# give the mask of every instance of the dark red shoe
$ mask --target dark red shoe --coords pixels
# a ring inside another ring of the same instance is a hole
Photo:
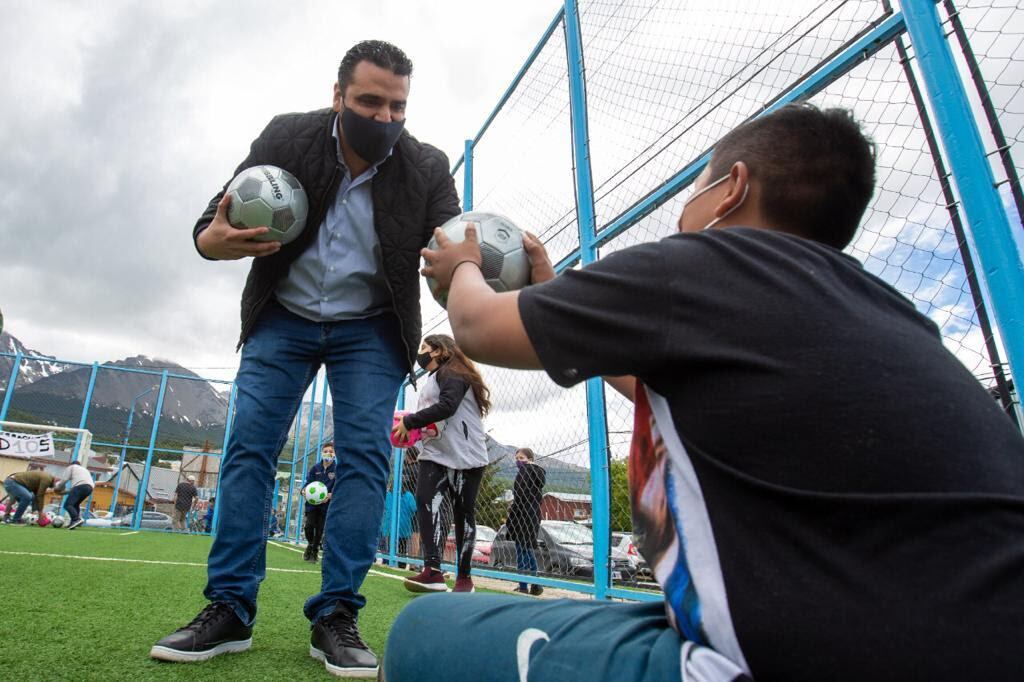
[[[444,579],[444,574],[438,570],[425,567],[422,571],[415,576],[404,579],[403,583],[407,590],[418,593],[435,592],[445,592],[449,590]]]
[[[476,591],[471,577],[467,576],[461,576],[456,579],[452,592],[456,592],[471,593]]]

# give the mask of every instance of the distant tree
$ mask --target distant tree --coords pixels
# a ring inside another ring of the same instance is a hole
[[[632,532],[628,476],[628,465],[626,460],[614,460],[610,462],[609,471],[610,495],[610,518],[611,530]]]
[[[478,525],[484,525],[489,526],[497,530],[505,520],[508,511],[509,503],[503,499],[506,491],[511,489],[506,480],[499,478],[495,475],[499,468],[497,462],[486,466],[482,477],[476,505],[476,518]]]

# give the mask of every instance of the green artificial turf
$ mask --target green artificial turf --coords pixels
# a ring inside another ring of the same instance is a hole
[[[321,663],[309,657],[309,625],[301,610],[305,599],[319,590],[320,568],[303,561],[300,553],[273,546],[267,548],[267,569],[289,569],[300,572],[269,571],[260,591],[258,619],[250,652],[229,654],[196,664],[161,663],[150,659],[147,652],[155,641],[191,620],[206,603],[201,593],[206,579],[205,565],[210,538],[145,531],[131,534],[118,530],[80,528],[75,530],[0,525],[0,679],[53,680],[274,680],[331,679]],[[361,590],[369,602],[359,618],[362,637],[379,656],[383,651],[389,627],[401,609],[415,596],[405,590],[399,580],[369,574]],[[70,555],[190,563],[198,565],[147,564],[16,554],[12,552]]]

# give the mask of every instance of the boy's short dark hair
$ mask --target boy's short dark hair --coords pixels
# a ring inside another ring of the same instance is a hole
[[[712,180],[725,176],[736,161],[743,161],[760,187],[760,210],[774,227],[841,249],[851,242],[874,191],[875,179],[875,151],[873,142],[865,136],[849,110],[836,108],[822,110],[808,103],[788,105],[766,116],[744,123],[723,137],[715,147],[710,164]]]
[[[334,448],[334,442],[332,441],[327,441],[322,443],[320,447],[321,451],[326,448],[330,446],[333,450]]]
[[[377,66],[388,70],[399,76],[411,76],[413,65],[411,61],[401,49],[389,43],[378,40],[367,40],[358,43],[348,50],[341,61],[338,72],[338,84],[343,95],[351,79],[355,68],[361,61],[369,61]]]

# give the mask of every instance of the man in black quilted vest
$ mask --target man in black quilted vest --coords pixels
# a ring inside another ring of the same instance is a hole
[[[419,255],[435,228],[460,211],[446,156],[403,130],[412,64],[402,51],[386,42],[364,41],[351,48],[340,63],[331,109],[276,116],[252,145],[249,155],[236,170],[267,163],[294,173],[309,195],[309,219],[303,233],[290,244],[252,241],[268,228],[234,229],[225,218],[230,199],[223,190],[214,197],[192,232],[198,252],[209,260],[253,259],[241,302],[241,362],[237,378],[236,417],[222,468],[219,528],[208,559],[207,605],[190,624],[159,641],[149,653],[156,659],[189,662],[250,648],[258,587],[265,574],[265,547],[277,459],[302,397],[321,364],[325,364],[334,404],[334,436],[338,449],[336,484],[326,523],[321,592],[308,600],[303,610],[312,623],[311,656],[324,661],[329,672],[347,677],[376,677],[377,658],[361,639],[355,620],[366,599],[358,591],[373,560],[383,512],[389,456],[388,432],[399,386],[412,367],[421,332],[418,273]]]

